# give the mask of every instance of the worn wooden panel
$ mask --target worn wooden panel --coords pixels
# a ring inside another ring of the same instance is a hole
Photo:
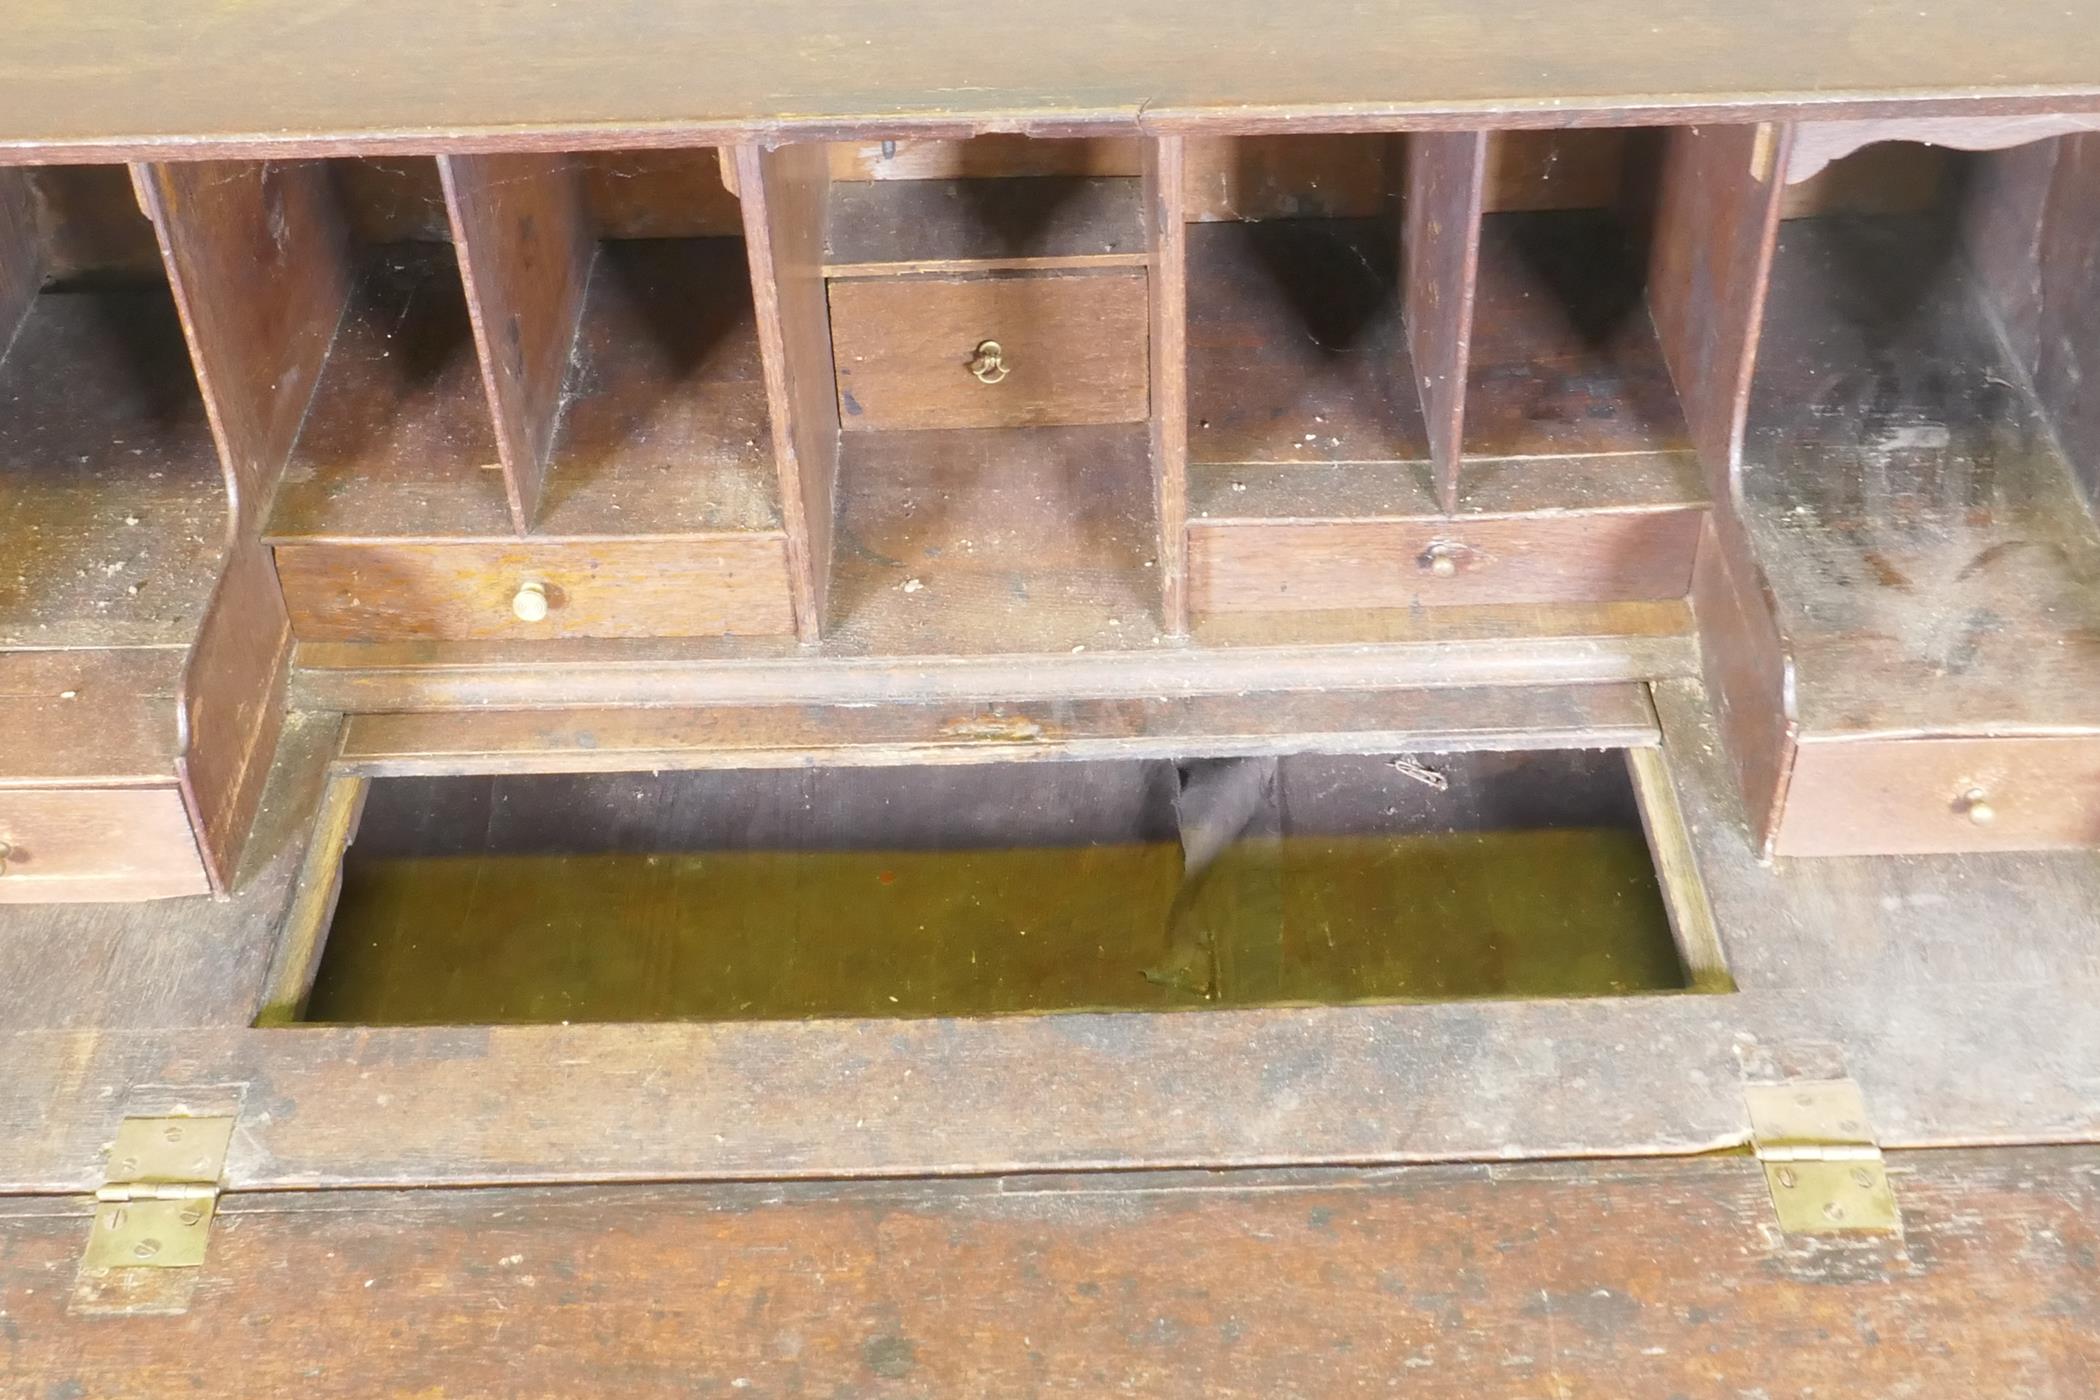
[[[739,145],[732,158],[740,193],[779,488],[797,635],[807,642],[821,632],[832,568],[840,438],[830,318],[822,267],[829,180],[825,147],[808,144],[770,149]]]
[[[695,538],[612,540],[567,543],[351,544],[279,544],[275,558],[295,636],[303,640],[614,637],[784,633],[793,629],[784,540],[775,532]],[[543,621],[522,621],[513,611],[514,598],[528,581],[542,584],[548,608]]]
[[[1834,855],[2100,847],[2100,735],[2000,738],[1946,738],[1808,742],[1799,746],[1775,844],[1780,855]]]
[[[1416,521],[1267,522],[1194,520],[1190,532],[1191,602],[1196,611],[1357,608],[1669,598],[1686,594],[1704,510],[1690,509]]]
[[[236,532],[253,533],[268,507],[307,411],[348,299],[352,274],[346,231],[326,167],[316,163],[180,162],[139,167],[140,186],[153,212],[176,301],[183,315],[199,380],[225,463]]]
[[[1209,521],[1251,520],[1305,522],[1395,518],[1433,520],[1444,515],[1432,481],[1381,462],[1202,464],[1191,470],[1191,502],[1194,515]],[[1477,517],[1591,513],[1700,506],[1710,500],[1694,453],[1683,451],[1474,462],[1464,481],[1457,522]]]
[[[1008,761],[1045,758],[1225,756],[1238,753],[1447,751],[1472,748],[1641,745],[1654,739],[1654,717],[1639,686],[1459,687],[1410,691],[1295,692],[1271,695],[856,706],[779,705],[371,715],[350,721],[341,760],[359,772],[610,771],[621,768],[796,766],[820,754],[825,765]]]
[[[7,779],[38,785],[170,779],[179,745],[177,690],[187,654],[181,647],[32,650],[0,652],[0,733],[36,736],[36,742],[10,749],[5,767]]]
[[[1748,549],[1747,542],[1724,508],[1709,518],[1697,549],[1690,594],[1699,634],[1702,672],[1721,741],[1732,764],[1751,832],[1760,850],[1768,850],[1788,788],[1798,735],[1794,714],[1793,663],[1779,629],[1770,585]]]
[[[2039,266],[2038,350],[2034,373],[2035,391],[2051,416],[2053,429],[2082,485],[2088,502],[2100,502],[2100,397],[2089,386],[2100,373],[2100,133],[2060,141],[2046,222],[2037,251]]]
[[[1419,133],[1408,141],[1408,191],[1402,250],[1404,267],[1402,299],[1414,379],[1420,392],[1440,504],[1446,512],[1457,509],[1469,353],[1477,279],[1488,138],[1485,133]]]
[[[725,185],[722,162],[715,148],[597,152],[576,157],[584,182],[589,224],[604,238],[635,239],[742,236],[742,213],[735,193]]]
[[[1149,415],[1147,275],[1141,271],[832,282],[830,301],[841,423],[849,430],[1009,427],[1144,421]],[[969,367],[982,342],[997,341],[1009,373],[999,382],[982,382]]]
[[[1398,138],[1383,135],[1314,133],[1265,136],[1192,136],[1188,138],[1185,183],[1188,216],[1192,221],[1253,220],[1284,218],[1359,218],[1379,214],[1391,204],[1399,183],[1396,177]]]
[[[1090,177],[840,182],[831,189],[825,251],[826,271],[830,276],[889,275],[908,270],[950,270],[1086,265],[1143,265],[1147,256],[1145,209],[1138,179]]]
[[[1906,1222],[1903,1236],[1811,1241],[1777,1234],[1762,1173],[1750,1160],[1430,1167],[1378,1172],[1199,1173],[814,1186],[663,1186],[229,1198],[185,1315],[105,1320],[66,1313],[85,1218],[78,1204],[30,1200],[7,1206],[14,1372],[33,1393],[149,1397],[205,1388],[224,1397],[393,1393],[682,1396],[717,1388],[756,1395],[1097,1394],[1312,1397],[1405,1388],[1417,1396],[1548,1395],[1574,1400],[1733,1394],[1990,1394],[2073,1400],[2100,1380],[2100,1341],[2085,1321],[2100,1305],[2090,1254],[2100,1243],[2100,1166],[2090,1148],[1900,1154],[1889,1163]]]
[[[210,887],[182,797],[171,780],[163,786],[101,789],[0,789],[0,841],[8,848],[0,875],[0,904],[153,899],[206,893]]]
[[[1779,128],[1705,126],[1674,131],[1668,138],[1649,258],[1648,299],[1656,332],[1692,436],[1706,463],[1716,499],[1731,499],[1730,483],[1741,452],[1745,418],[1779,214],[1779,165],[1786,157],[1786,133]]]
[[[512,518],[521,534],[533,525],[544,487],[547,464],[597,244],[587,220],[582,178],[574,162],[561,156],[513,155],[440,158],[439,164],[457,248],[460,273],[490,405]]]
[[[0,357],[4,357],[42,282],[42,260],[37,238],[29,177],[25,171],[0,168]]]
[[[1140,140],[1129,136],[1078,137],[1066,139],[1041,139],[1018,135],[988,134],[962,139],[911,138],[837,141],[829,145],[830,178],[839,182],[877,180],[903,181],[1045,176],[1136,177],[1143,164]]]
[[[2088,1011],[2100,982],[2085,968],[2056,964],[2049,979],[1958,984],[1913,971],[1909,979],[1743,990],[1724,998],[1689,995],[973,1019],[535,1026],[26,1032],[0,1040],[12,1073],[0,1083],[0,1179],[12,1193],[86,1191],[103,1178],[103,1150],[127,1103],[215,1092],[258,1107],[234,1141],[226,1179],[231,1189],[981,1173],[1205,1164],[1231,1166],[1692,1154],[1746,1143],[1743,1067],[1804,1046],[1858,1080],[1885,1147],[2087,1141],[2100,1125],[2089,1084],[2100,1069],[2100,1034]],[[1868,939],[1897,919],[1916,921],[1918,906],[1874,913],[1847,899]],[[2022,955],[2064,938],[2061,924],[2020,939]],[[1794,905],[1766,915],[1782,928]],[[1874,895],[1914,888],[1885,880]]]
[[[1485,206],[1492,211],[1605,208],[1615,205],[1623,195],[1629,133],[1615,130],[1497,131],[1487,137]]]
[[[181,701],[187,742],[176,767],[215,892],[226,893],[235,881],[241,850],[260,799],[283,719],[283,702],[292,646],[292,627],[268,549],[252,537],[237,539],[184,671]]]
[[[1184,648],[1130,645],[1119,637],[1148,598],[1143,581],[1144,541],[1130,528],[1117,533],[1116,553],[1033,570],[1009,561],[961,584],[984,614],[910,611],[931,584],[902,560],[864,572],[868,595],[841,613],[856,625],[830,635],[813,656],[788,638],[302,644],[290,694],[298,708],[359,713],[430,709],[767,702],[789,695],[812,702],[854,702],[874,693],[905,699],[1121,696],[1411,684],[1554,684],[1612,682],[1697,674],[1699,657],[1684,600],[1407,610],[1222,614],[1196,621],[1201,645]],[[1055,616],[1071,629],[1054,633],[1010,591],[1016,583],[1036,593],[1048,584]],[[1016,620],[1026,637],[1063,635],[1063,651],[1014,655]],[[870,650],[923,636],[927,652]],[[1103,591],[1108,604],[1079,615],[1073,604]],[[921,588],[907,595],[901,585],[921,576]]]
[[[1571,94],[1616,123],[1749,104],[1763,115],[1789,103],[1817,105],[1821,116],[1879,115],[1910,100],[1929,110],[2095,111],[2087,16],[2077,8],[2025,7],[2015,18],[1988,0],[1949,0],[1926,13],[1770,0],[1627,23],[1623,0],[1574,0],[1489,18],[1468,0],[1370,8],[1345,0],[1282,7],[1250,0],[1137,9],[1109,0],[1049,0],[994,24],[980,11],[931,3],[826,13],[822,42],[809,42],[807,15],[716,0],[667,8],[640,0],[564,0],[506,12],[506,24],[399,0],[322,9],[280,5],[243,12],[241,21],[137,0],[111,0],[88,24],[74,8],[43,0],[17,17],[0,73],[0,145],[119,156],[144,143],[204,142],[197,155],[289,143],[297,132],[345,143],[478,147],[506,141],[601,146],[706,144],[769,132],[965,135],[981,127],[1074,129],[1088,120],[1123,130],[1208,119],[1270,129],[1287,119],[1336,127],[1480,122],[1483,111],[1546,126],[1577,118]],[[417,36],[377,70],[368,55],[402,33]]]
[[[1162,137],[1146,144],[1144,187],[1150,250],[1150,310],[1149,369],[1152,461],[1160,545],[1158,556],[1162,629],[1171,636],[1187,631],[1188,414],[1189,410],[1187,208],[1185,202],[1185,142],[1179,137]]]

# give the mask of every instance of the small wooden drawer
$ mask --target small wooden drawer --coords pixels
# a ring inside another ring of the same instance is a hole
[[[0,842],[6,845],[4,861],[0,861],[0,904],[139,900],[208,893],[209,884],[187,812],[176,785],[146,787],[0,789]]]
[[[1805,739],[1795,758],[1774,849],[1783,856],[1894,854],[2100,847],[2100,735],[2050,737],[1894,739],[1878,740]]]
[[[545,543],[297,543],[276,546],[276,562],[296,637],[316,641],[776,635],[793,631],[785,542],[778,533],[688,539]]]
[[[1191,606],[1201,612],[1410,607],[1459,604],[1586,602],[1677,598],[1687,593],[1703,510],[1687,507],[1622,513],[1439,520],[1346,521],[1192,520],[1189,533]]]
[[[834,353],[842,425],[849,430],[1017,427],[1141,421],[1149,415],[1149,315],[1146,273],[1138,268],[1088,272],[834,280],[829,287]]]

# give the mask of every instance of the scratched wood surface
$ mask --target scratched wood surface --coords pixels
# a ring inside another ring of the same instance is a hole
[[[2099,1386],[2100,1151],[2081,1147],[1893,1154],[1889,1168],[1905,1221],[1901,1236],[1819,1240],[1778,1234],[1761,1170],[1747,1158],[889,1183],[540,1189],[236,1196],[223,1202],[185,1314],[107,1319],[67,1314],[86,1218],[79,1202],[27,1199],[0,1205],[0,1285],[9,1299],[10,1373],[28,1395],[161,1396],[201,1388],[220,1396],[418,1394],[863,1396],[1116,1394],[1317,1398],[1398,1388],[1416,1396],[1550,1396],[1563,1400],[1739,1394],[1981,1395],[2076,1400]]]
[[[1826,116],[1955,110],[2095,110],[2100,93],[2090,62],[2090,17],[2077,6],[2022,10],[2015,24],[1989,0],[1942,0],[1924,9],[1769,0],[1632,24],[1621,0],[1525,0],[1487,12],[1466,0],[1370,9],[1342,0],[1281,8],[1255,0],[1224,0],[1197,13],[1164,1],[1054,0],[997,17],[922,0],[878,9],[834,5],[817,17],[719,0],[668,8],[643,0],[572,0],[431,13],[415,0],[174,8],[133,0],[98,7],[94,25],[63,0],[18,4],[0,69],[0,149],[34,144],[106,157],[153,144],[186,142],[197,155],[315,143],[461,147],[535,143],[566,127],[568,145],[706,144],[784,130],[865,135],[968,134],[995,112],[1002,128],[1097,122],[1125,129],[1206,122],[1249,129],[1289,122],[1564,124],[1581,116],[1566,99],[1582,92],[1594,117],[1613,122],[1814,104]]]

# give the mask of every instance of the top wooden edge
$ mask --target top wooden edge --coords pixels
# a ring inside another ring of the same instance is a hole
[[[911,0],[876,7],[837,0],[788,8],[733,0],[497,0],[436,8],[415,0],[211,0],[173,6],[151,0],[18,0],[0,54],[0,162],[553,148],[595,149],[880,135],[1381,129],[2100,111],[2094,0],[2011,11],[1996,0],[1924,0],[1896,7],[1865,0],[1750,0],[1663,16],[1625,0],[1427,0],[1408,6],[1363,7],[1348,0],[1218,0],[1197,9],[1163,0],[1050,0],[1003,11]]]

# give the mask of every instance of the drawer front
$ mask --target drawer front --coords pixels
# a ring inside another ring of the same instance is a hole
[[[1140,269],[1109,272],[832,281],[829,291],[841,423],[847,430],[1010,427],[1131,422],[1149,417],[1149,316],[1146,273]],[[996,364],[980,353],[989,341],[999,346]]]
[[[1878,740],[1803,740],[1796,754],[1775,847],[1781,855],[1895,854],[2100,847],[2100,736]]]
[[[0,790],[0,839],[7,847],[0,883],[0,904],[141,900],[208,893],[209,884],[179,789],[171,785],[139,788]]]
[[[491,544],[287,544],[276,546],[276,561],[295,635],[310,641],[463,640],[778,635],[794,629],[784,537],[770,533],[688,540]]]
[[[1388,608],[1469,604],[1669,599],[1686,595],[1704,511],[1688,508],[1624,513],[1455,520],[1190,522],[1190,602],[1196,612]]]

